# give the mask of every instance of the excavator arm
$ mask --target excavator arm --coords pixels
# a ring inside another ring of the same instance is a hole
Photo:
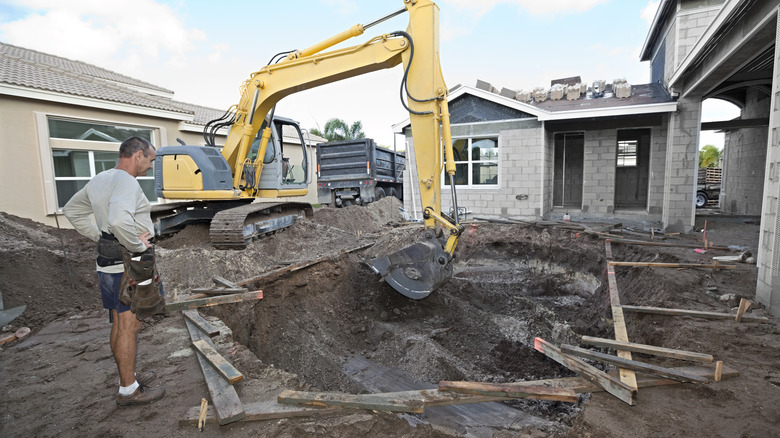
[[[447,104],[447,88],[442,75],[439,56],[439,8],[431,0],[403,0],[403,9],[366,26],[358,25],[307,49],[291,53],[281,61],[267,66],[252,74],[244,84],[240,101],[236,107],[234,120],[222,152],[232,172],[234,190],[243,190],[242,198],[254,196],[253,185],[245,176],[247,166],[255,166],[252,175],[260,175],[270,132],[263,132],[256,160],[251,164],[246,160],[251,146],[268,115],[272,113],[277,102],[290,94],[333,82],[402,64],[405,72],[400,97],[410,114],[420,191],[426,229],[424,240],[396,253],[371,260],[370,266],[398,291],[411,298],[422,299],[451,277],[451,262],[462,228],[456,220],[441,214],[441,178],[443,155],[446,159],[446,170],[451,179],[455,172]],[[377,36],[360,45],[327,52],[323,51],[347,39],[359,36],[371,25],[404,12],[409,13],[409,24],[406,31]],[[440,227],[449,230],[449,236],[443,244],[438,240]]]

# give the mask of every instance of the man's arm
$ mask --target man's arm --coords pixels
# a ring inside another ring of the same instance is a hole
[[[66,204],[62,209],[65,216],[79,233],[89,238],[94,241],[98,241],[100,237],[101,232],[90,216],[93,212],[92,206],[86,192],[85,187],[74,195]]]

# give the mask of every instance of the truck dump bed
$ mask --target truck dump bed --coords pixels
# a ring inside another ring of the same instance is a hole
[[[393,183],[401,183],[403,179],[403,171],[405,164],[405,154],[378,147],[372,139],[361,139],[336,142],[322,143],[316,145],[318,179],[319,183],[372,179],[378,181]]]

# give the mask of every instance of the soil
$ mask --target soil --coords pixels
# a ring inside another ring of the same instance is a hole
[[[453,279],[419,302],[403,297],[371,272],[364,260],[398,250],[420,238],[421,224],[401,223],[398,200],[389,197],[365,207],[322,208],[285,231],[253,241],[244,251],[213,250],[207,243],[208,227],[195,225],[158,242],[159,268],[169,300],[187,298],[191,289],[212,285],[214,275],[238,282],[280,268],[319,259],[324,260],[306,268],[249,282],[247,288],[264,290],[263,300],[201,308],[201,313],[223,330],[213,341],[224,357],[245,375],[235,387],[243,403],[273,401],[283,389],[359,393],[384,392],[433,387],[441,380],[505,382],[574,376],[572,372],[532,349],[535,336],[556,344],[579,344],[579,335],[613,337],[603,239],[563,228],[483,223],[468,223],[457,248]],[[94,244],[71,229],[57,229],[0,212],[0,289],[5,309],[26,304],[24,313],[2,329],[3,333],[29,326],[30,336],[0,346],[0,436],[189,436],[195,431],[178,423],[187,411],[210,396],[180,313],[159,315],[144,323],[139,336],[138,369],[155,369],[168,394],[154,405],[119,409],[113,400],[119,378],[107,343],[110,326],[99,299],[94,268]],[[460,437],[556,436],[563,437],[681,436],[780,437],[780,324],[756,303],[748,314],[771,317],[769,323],[721,321],[627,313],[627,325],[630,341],[711,354],[741,375],[712,384],[685,384],[640,389],[637,406],[629,406],[606,393],[582,394],[577,403],[525,400],[483,405],[478,421],[469,421],[445,408],[427,408],[424,414],[398,414],[376,411],[346,410],[336,415],[207,426],[202,436]],[[621,303],[725,312],[733,311],[741,296],[754,301],[757,267],[742,263],[732,270],[649,268],[616,268]],[[755,221],[707,216],[707,239],[718,245],[745,247],[736,252],[612,244],[614,260],[711,264],[713,256],[739,254],[744,248],[757,253],[759,226]],[[665,366],[685,366],[691,363],[635,354],[634,359]],[[701,243],[704,232],[666,237],[666,243]],[[359,374],[367,369],[378,377],[373,380]],[[704,218],[697,221],[697,230],[704,228]]]

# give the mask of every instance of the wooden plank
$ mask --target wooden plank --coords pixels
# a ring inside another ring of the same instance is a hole
[[[182,313],[183,316],[192,322],[200,329],[210,337],[218,336],[220,332],[216,327],[206,320],[200,315],[196,309],[190,309],[188,310],[183,310]]]
[[[240,287],[232,288],[219,287],[213,288],[195,288],[190,290],[194,294],[219,295],[225,295],[229,294],[244,293],[249,291],[245,288]]]
[[[225,277],[218,276],[214,276],[212,279],[216,285],[225,287],[230,288],[235,288],[239,287],[237,284],[224,278]]]
[[[739,323],[742,319],[744,314],[747,310],[751,304],[752,303],[744,298],[741,298],[737,313],[735,318],[735,322]]]
[[[643,372],[683,382],[706,383],[710,383],[710,379],[705,378],[695,375],[677,371],[670,368],[662,367],[633,360],[625,359],[619,357],[584,349],[569,345],[561,345],[562,352],[593,360],[616,365],[625,368]]]
[[[211,403],[215,410],[218,424],[223,425],[231,423],[243,419],[246,415],[242,404],[234,388],[223,376],[218,373],[202,355],[196,354],[198,360],[205,378],[211,399]],[[212,343],[210,339],[206,334],[202,332],[191,322],[185,318],[185,322],[187,326],[190,336],[193,341],[204,340],[208,343]]]
[[[613,318],[613,324],[616,340],[622,342],[629,342],[623,311],[621,307],[614,268],[610,263],[607,268],[608,276],[608,286],[611,305],[611,310]],[[635,389],[638,389],[635,374],[632,370],[624,368],[619,368],[620,380],[627,385]],[[629,350],[618,349],[617,353],[619,357],[627,359],[633,359]]]
[[[692,248],[702,248],[702,245],[698,244],[688,244],[665,242],[648,241],[625,239],[608,239],[614,243],[620,243],[637,245],[660,246],[669,247]],[[729,250],[728,246],[714,246],[707,249]]]
[[[614,266],[637,267],[659,267],[682,268],[701,268],[724,269],[735,269],[737,265],[726,265],[718,264],[717,261],[711,264],[683,263],[671,263],[649,262],[622,262],[610,261],[608,265]]]
[[[201,354],[205,357],[208,361],[231,385],[239,382],[243,379],[243,375],[234,367],[211,345],[204,340],[195,340],[192,344],[197,350]]]
[[[314,408],[291,405],[282,405],[274,401],[260,402],[243,404],[246,415],[241,421],[253,421],[274,420],[291,418],[310,417],[321,417],[338,413],[343,413],[346,411],[341,408]],[[179,421],[179,426],[195,426],[198,424],[200,408],[199,405],[188,409]],[[205,419],[205,423],[214,425],[218,424],[218,420],[215,414],[212,406],[208,406]]]
[[[636,405],[636,398],[637,390],[617,379],[576,358],[562,353],[560,349],[538,337],[535,340],[535,349],[550,358],[579,374],[592,383],[601,387],[614,396],[630,405]]]
[[[327,407],[337,407],[398,412],[422,413],[424,409],[424,403],[421,398],[399,399],[387,393],[375,394],[349,394],[333,392],[310,392],[285,390],[278,396],[277,401],[284,404],[299,404],[308,406]]]
[[[649,306],[637,306],[623,305],[622,307],[624,311],[665,315],[674,316],[688,316],[712,319],[734,319],[735,314],[727,313],[689,310],[653,307]],[[744,321],[759,322],[769,322],[769,319],[765,317],[747,315],[743,315],[742,320]]]
[[[681,350],[627,342],[622,342],[614,340],[602,338],[586,336],[582,336],[582,343],[602,347],[618,349],[639,353],[704,363],[712,363],[715,358],[711,355]]]
[[[201,298],[183,301],[179,301],[170,303],[166,303],[165,310],[167,312],[205,307],[223,304],[242,302],[245,301],[258,300],[263,298],[263,294],[262,290],[255,291],[246,293],[211,297]]]
[[[369,243],[369,244],[343,251],[337,254],[323,257],[313,260],[270,271],[248,279],[241,280],[236,283],[239,286],[246,286],[261,280],[266,280],[271,277],[282,274],[294,272],[315,265],[324,261],[331,260],[353,252],[368,248],[374,245],[374,243]]]
[[[576,393],[569,389],[560,389],[543,386],[529,386],[521,388],[507,386],[506,384],[462,381],[439,381],[439,391],[444,392],[452,392],[492,396],[498,396],[514,398],[527,398],[545,400],[550,400],[575,403],[578,399]]]

